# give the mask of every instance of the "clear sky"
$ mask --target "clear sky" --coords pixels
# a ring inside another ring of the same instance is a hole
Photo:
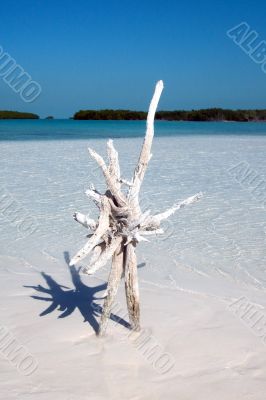
[[[129,0],[61,0],[13,0],[5,1],[1,0],[0,45],[42,86],[42,93],[33,103],[27,104],[0,79],[0,109],[4,109],[35,112],[44,117],[48,115],[66,118],[72,116],[76,110],[90,108],[128,108],[138,110],[146,110],[155,81],[162,78],[165,83],[165,89],[159,109],[187,109],[217,106],[235,108],[266,108],[266,75],[255,62],[227,37],[226,31],[243,21],[247,22],[253,30],[257,31],[261,40],[266,40],[266,1],[210,0],[192,0],[188,1],[168,0]]]

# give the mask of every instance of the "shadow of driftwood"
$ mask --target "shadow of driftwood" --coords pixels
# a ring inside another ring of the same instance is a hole
[[[44,316],[56,310],[63,312],[57,318],[64,318],[72,314],[76,309],[80,312],[84,319],[84,322],[88,322],[94,330],[96,332],[98,332],[99,326],[97,319],[102,313],[102,307],[94,301],[96,300],[103,299],[103,297],[96,298],[96,294],[106,289],[107,285],[106,283],[93,287],[89,287],[82,282],[80,274],[80,269],[77,270],[73,265],[69,269],[74,288],[70,288],[59,284],[49,275],[43,272],[41,274],[45,281],[47,286],[47,288],[41,285],[35,286],[23,286],[25,287],[34,289],[38,292],[49,296],[51,297],[46,297],[38,295],[32,295],[31,297],[35,299],[51,303],[39,316]],[[111,314],[110,319],[130,329],[130,324],[118,316]],[[69,264],[69,256],[68,252],[64,252],[64,258],[68,266]]]

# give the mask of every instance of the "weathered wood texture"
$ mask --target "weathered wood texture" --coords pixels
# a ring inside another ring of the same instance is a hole
[[[161,223],[179,209],[200,199],[203,194],[199,193],[173,205],[170,209],[156,215],[150,215],[150,211],[141,212],[139,201],[139,194],[146,170],[151,157],[151,148],[154,135],[154,117],[163,88],[163,82],[159,81],[156,85],[155,91],[150,104],[147,120],[146,132],[138,162],[131,181],[127,181],[121,177],[118,154],[111,139],[107,143],[108,166],[100,155],[93,150],[89,148],[90,155],[98,165],[103,174],[106,184],[106,193],[100,194],[92,184],[86,193],[93,201],[100,211],[98,222],[78,212],[74,213],[74,219],[89,231],[89,239],[83,247],[70,261],[71,266],[90,256],[89,264],[82,271],[88,274],[92,274],[112,259],[111,271],[109,277],[106,297],[104,301],[103,311],[100,324],[99,335],[104,334],[124,268],[125,276],[125,289],[129,318],[132,329],[140,330],[140,305],[137,272],[137,261],[135,249],[140,241],[147,240],[146,236],[163,233]],[[123,184],[127,190],[123,190]]]

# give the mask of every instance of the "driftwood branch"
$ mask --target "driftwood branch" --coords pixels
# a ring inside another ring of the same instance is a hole
[[[137,331],[140,330],[140,313],[139,294],[139,290],[137,274],[137,260],[134,247],[131,243],[126,247],[125,254],[125,287],[129,319],[132,329]]]
[[[95,230],[97,226],[96,222],[92,219],[91,219],[87,216],[81,213],[77,212],[76,211],[73,215],[73,218],[78,222],[85,227],[85,228],[90,229],[94,231]]]
[[[115,178],[115,185],[117,186],[117,190],[120,190],[120,168],[118,156],[118,152],[115,149],[113,144],[113,140],[108,140],[107,145],[107,152],[109,160],[109,166],[108,168],[109,174]]]
[[[101,318],[98,334],[100,336],[104,335],[107,325],[111,310],[121,279],[123,271],[123,266],[124,250],[121,244],[115,251],[113,255],[112,264],[107,287],[107,293],[106,297],[104,301],[103,312]]]
[[[163,88],[163,81],[158,81],[148,112],[146,132],[137,165],[134,172],[133,177],[130,181],[121,178],[118,154],[111,139],[107,143],[108,166],[98,153],[89,148],[89,153],[102,171],[106,184],[106,191],[103,195],[97,191],[92,184],[86,192],[87,196],[94,202],[99,209],[99,219],[95,221],[87,216],[78,212],[74,214],[74,219],[90,231],[89,239],[82,249],[72,258],[70,265],[75,264],[90,256],[89,264],[82,270],[89,275],[95,273],[98,269],[103,267],[111,260],[111,269],[108,281],[107,292],[104,303],[98,335],[104,334],[121,278],[124,270],[125,282],[125,288],[129,318],[132,329],[140,330],[140,310],[139,291],[137,273],[137,261],[135,249],[138,243],[149,240],[145,237],[164,233],[161,223],[183,207],[199,200],[203,194],[199,193],[175,204],[170,208],[159,214],[151,215],[150,210],[142,213],[139,203],[139,193],[151,155],[151,150],[154,133],[154,117]],[[122,192],[122,185],[127,185],[127,193]]]
[[[101,168],[106,181],[107,186],[116,200],[119,205],[122,206],[127,204],[124,196],[117,187],[117,179],[115,175],[111,175],[108,168],[105,163],[103,159],[100,155],[90,148],[89,147],[89,152],[91,156],[98,164],[100,168]]]
[[[163,82],[159,81],[156,85],[155,91],[152,99],[150,105],[147,118],[146,133],[142,147],[140,155],[137,166],[134,173],[133,182],[132,186],[129,193],[129,200],[135,217],[140,216],[141,212],[139,204],[139,193],[142,182],[149,162],[151,157],[151,148],[154,135],[154,120],[155,114],[158,104],[163,88]]]
[[[111,241],[110,245],[106,246],[104,250],[99,254],[97,258],[96,257],[92,257],[91,261],[89,266],[82,271],[90,275],[93,274],[99,269],[105,266],[108,261],[110,260],[117,248],[121,246],[122,238],[121,236],[118,236]],[[98,254],[100,250],[98,250],[96,254]],[[98,245],[97,247],[101,246],[102,245]]]
[[[85,258],[102,239],[102,237],[107,231],[109,227],[109,223],[110,207],[108,199],[104,196],[102,197],[101,206],[102,204],[101,212],[97,229],[96,229],[94,234],[80,251],[72,258],[70,262],[70,266],[74,265],[75,264]]]

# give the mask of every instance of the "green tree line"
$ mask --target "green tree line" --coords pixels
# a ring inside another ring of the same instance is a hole
[[[178,121],[236,121],[240,122],[257,121],[266,121],[266,110],[262,109],[248,110],[236,110],[217,108],[210,108],[208,109],[203,109],[187,111],[183,110],[167,111],[160,111],[156,112],[155,119],[159,120]],[[105,109],[103,110],[81,110],[73,115],[73,119],[78,120],[145,120],[147,116],[147,112],[140,111],[122,110]]]
[[[0,111],[0,119],[39,119],[39,116],[35,114],[31,113],[24,112],[10,111]]]

